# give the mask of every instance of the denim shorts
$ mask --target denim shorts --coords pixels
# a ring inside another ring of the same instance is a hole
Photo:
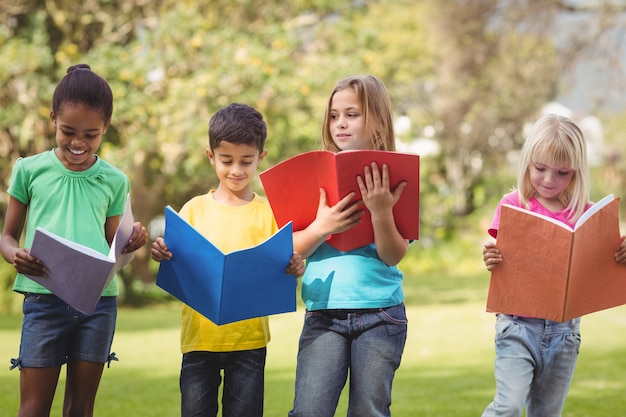
[[[117,296],[101,297],[92,316],[86,315],[76,310],[54,295],[26,293],[24,294],[22,331],[19,358],[11,361],[15,367],[56,367],[66,363],[71,359],[75,359],[100,363],[105,363],[116,359],[110,352],[114,334],[117,312]]]

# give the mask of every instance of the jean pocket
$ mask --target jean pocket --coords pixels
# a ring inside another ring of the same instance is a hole
[[[512,319],[508,318],[504,318],[503,319],[501,315],[496,322],[495,329],[495,336],[496,340],[501,339],[507,337],[511,333],[518,327],[518,323]]]
[[[406,310],[404,304],[400,304],[395,306],[387,308],[383,310],[379,313],[386,321],[392,324],[406,325],[408,322],[406,314]]]

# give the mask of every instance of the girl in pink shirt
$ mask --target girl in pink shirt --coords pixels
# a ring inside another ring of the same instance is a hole
[[[526,407],[526,417],[560,417],[572,379],[580,346],[580,317],[566,322],[559,322],[538,318],[531,318],[499,313],[497,317],[495,343],[495,369],[496,393],[493,400],[484,411],[482,417],[501,416],[520,417]],[[504,196],[498,206],[488,231],[492,237],[497,238],[500,216],[500,207],[504,204],[510,204],[549,216],[573,226],[590,205],[589,193],[590,183],[587,161],[586,144],[581,131],[570,119],[556,115],[547,115],[538,120],[534,126],[522,149],[516,190]],[[484,245],[483,259],[488,270],[492,270],[505,261],[493,241]],[[626,264],[626,244],[623,239],[615,255],[616,262]]]

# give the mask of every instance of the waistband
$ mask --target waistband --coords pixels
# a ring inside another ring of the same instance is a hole
[[[565,322],[560,322],[551,320],[503,314],[504,313],[499,313],[497,318],[514,321],[525,325],[535,330],[543,332],[561,332],[565,331],[578,332],[580,331],[580,318],[576,318]]]

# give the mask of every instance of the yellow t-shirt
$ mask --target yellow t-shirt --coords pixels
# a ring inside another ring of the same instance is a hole
[[[256,194],[251,202],[242,206],[227,206],[214,201],[212,189],[208,194],[194,197],[182,207],[179,214],[221,251],[227,253],[255,246],[266,240],[278,230],[272,211],[268,203]],[[265,347],[270,339],[268,317],[250,319],[218,326],[188,306],[183,304],[182,315],[181,347],[182,353],[194,351],[203,351],[222,352],[255,349]]]

